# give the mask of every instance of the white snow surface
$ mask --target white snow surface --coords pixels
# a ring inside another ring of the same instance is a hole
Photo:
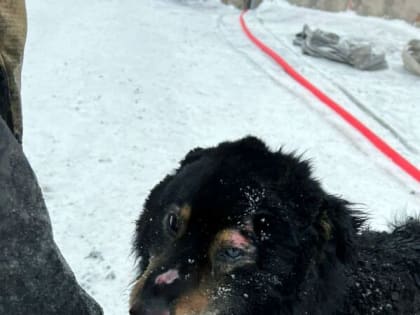
[[[240,30],[237,10],[212,1],[112,0],[32,0],[27,2],[29,29],[23,73],[24,148],[41,184],[52,221],[55,239],[83,287],[98,300],[108,315],[126,314],[130,284],[134,276],[134,258],[130,253],[135,224],[150,189],[166,174],[175,168],[179,160],[192,148],[210,146],[226,140],[233,140],[251,134],[263,138],[273,150],[282,147],[287,151],[296,151],[312,161],[315,174],[327,191],[356,203],[370,214],[372,228],[385,229],[395,216],[414,213],[420,209],[420,186],[383,156],[356,132],[290,78],[269,59],[254,47]],[[361,17],[349,12],[335,14],[295,7],[278,0],[266,3],[245,17],[251,30],[324,91],[358,117],[416,165],[420,166],[420,79],[403,70],[400,54],[404,44],[413,38],[420,38],[420,31],[404,22]],[[299,48],[292,46],[292,38],[305,24],[333,31],[346,38],[373,42],[378,49],[386,52],[390,66],[388,70],[376,72],[362,72],[337,63],[301,55]],[[393,128],[392,132],[363,111],[339,89],[343,87],[380,119]]]

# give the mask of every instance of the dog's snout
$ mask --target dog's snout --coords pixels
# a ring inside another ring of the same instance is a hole
[[[162,306],[161,303],[156,303],[156,305],[153,305],[149,307],[145,307],[139,304],[134,305],[130,308],[129,313],[131,315],[170,315],[170,312],[168,308]]]
[[[170,302],[177,297],[179,293],[179,286],[181,283],[180,273],[178,269],[168,269],[161,273],[152,273],[145,282],[141,292],[135,299],[135,303],[131,305],[129,312],[130,315],[170,315]]]

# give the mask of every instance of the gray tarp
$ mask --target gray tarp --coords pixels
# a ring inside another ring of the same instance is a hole
[[[294,42],[294,45],[301,46],[303,54],[307,54],[312,56],[325,58],[339,62],[348,64],[360,70],[379,70],[387,68],[387,63],[384,54],[375,54],[371,45],[355,43],[347,40],[343,40],[336,34],[323,31],[318,29],[313,31],[306,25],[305,25],[302,32],[296,35]]]
[[[19,145],[6,126],[0,118],[0,315],[91,315],[102,314],[102,310],[96,303],[77,283],[73,273],[61,254],[54,241],[49,216],[41,192],[34,174]]]
[[[404,65],[407,70],[412,73],[420,76],[420,40],[411,40],[408,44],[404,49],[402,55]]]

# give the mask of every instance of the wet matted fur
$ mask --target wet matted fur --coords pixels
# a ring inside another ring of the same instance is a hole
[[[269,150],[263,142],[252,136],[238,141],[222,143],[216,147],[205,149],[198,148],[188,153],[176,171],[166,177],[151,191],[137,224],[134,248],[139,258],[139,274],[133,288],[130,300],[131,314],[164,314],[168,315],[217,314],[223,315],[270,314],[420,314],[420,222],[411,219],[390,233],[380,233],[363,229],[364,219],[362,213],[352,210],[349,203],[324,191],[319,182],[312,177],[309,163],[292,154]]]

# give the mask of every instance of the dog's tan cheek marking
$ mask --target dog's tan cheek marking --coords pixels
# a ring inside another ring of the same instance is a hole
[[[144,280],[141,278],[139,278],[135,283],[131,291],[129,301],[129,306],[130,308],[133,307],[137,297],[139,296],[142,289],[144,285]]]
[[[204,313],[207,308],[209,304],[209,299],[203,291],[197,290],[191,292],[184,296],[181,296],[176,302],[174,306],[174,311],[175,315],[196,315]]]
[[[138,298],[140,296],[146,281],[152,272],[155,268],[157,264],[158,259],[154,258],[152,259],[151,259],[149,264],[147,268],[142,275],[138,278],[134,284],[130,294],[129,302],[129,306],[132,307]]]

